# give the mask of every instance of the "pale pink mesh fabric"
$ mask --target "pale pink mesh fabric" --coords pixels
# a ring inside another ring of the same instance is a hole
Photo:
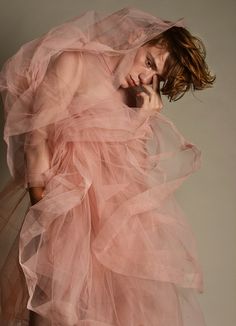
[[[6,325],[27,325],[26,306],[46,318],[49,325],[73,326],[99,326],[204,326],[204,319],[196,298],[196,291],[203,292],[203,279],[193,234],[183,212],[174,197],[174,192],[186,178],[200,167],[200,150],[184,138],[169,119],[157,111],[149,113],[126,105],[117,91],[121,79],[129,70],[138,47],[153,37],[174,25],[180,25],[184,22],[167,22],[135,9],[126,8],[110,16],[103,17],[93,12],[89,12],[48,32],[40,38],[26,44],[6,63],[1,73],[0,86],[2,93],[6,118],[4,136],[8,146],[8,165],[14,180],[1,192],[1,212],[2,240],[11,231],[11,240],[8,245],[9,255],[2,260],[1,279],[1,294],[2,322]],[[30,208],[26,188],[28,183],[32,186],[45,186],[44,198]],[[110,72],[110,56],[117,56],[117,66]],[[19,255],[20,267],[18,263],[18,240],[20,249]]]

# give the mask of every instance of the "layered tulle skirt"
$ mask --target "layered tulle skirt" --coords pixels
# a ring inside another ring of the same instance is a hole
[[[28,320],[25,314],[25,306],[46,318],[50,325],[110,325],[131,326],[146,325],[196,326],[205,325],[196,297],[196,291],[203,292],[202,273],[198,261],[194,237],[182,210],[174,197],[174,193],[184,180],[200,166],[200,152],[195,145],[186,141],[171,122],[163,114],[156,112],[152,116],[138,112],[125,106],[106,112],[106,116],[102,114],[109,103],[103,103],[100,114],[91,119],[87,113],[82,117],[74,115],[57,123],[56,127],[50,129],[51,148],[54,148],[50,169],[44,172],[45,188],[43,198],[33,206],[27,206],[27,192],[22,188],[11,187],[5,195],[6,200],[15,192],[20,196],[14,201],[19,204],[26,200],[26,215],[22,214],[21,220],[24,225],[14,231],[16,242],[1,275],[6,319],[16,318]],[[14,226],[18,215],[11,213],[12,219],[10,229]],[[19,241],[19,266],[18,261],[18,239]]]

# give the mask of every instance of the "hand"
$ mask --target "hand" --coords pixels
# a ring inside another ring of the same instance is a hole
[[[44,187],[30,187],[28,188],[31,204],[32,205],[36,204],[37,202],[43,198],[44,194]]]
[[[159,88],[160,88],[158,77],[157,75],[153,75],[153,80],[151,85],[143,85],[139,88],[136,97],[137,95],[137,106],[145,110],[152,111],[156,111],[160,112],[163,107],[163,103],[161,97]]]

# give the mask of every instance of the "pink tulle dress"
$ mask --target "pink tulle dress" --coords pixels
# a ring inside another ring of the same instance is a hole
[[[186,140],[171,121],[157,110],[151,112],[128,106],[122,99],[119,92],[120,81],[129,71],[138,48],[150,39],[173,26],[182,26],[182,20],[175,22],[165,21],[133,8],[125,8],[107,16],[91,11],[52,29],[41,37],[23,45],[5,64],[0,74],[0,87],[4,104],[5,116],[4,138],[7,144],[7,160],[12,178],[1,193],[1,277],[1,325],[28,325],[28,309],[42,316],[46,322],[41,325],[66,326],[205,326],[204,318],[196,297],[197,292],[203,292],[203,278],[193,234],[184,214],[174,196],[175,190],[195,171],[200,167],[200,150],[192,143]],[[31,207],[27,186],[45,186],[42,199]]]

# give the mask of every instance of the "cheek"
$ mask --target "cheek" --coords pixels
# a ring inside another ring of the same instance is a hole
[[[140,53],[137,54],[134,60],[133,65],[131,71],[134,73],[138,73],[144,69],[145,67],[145,60],[144,56],[141,51]]]
[[[136,75],[138,76],[139,74],[144,72],[145,70],[145,66],[144,68],[143,64],[139,63],[137,63],[134,65],[133,66],[130,72],[131,74]]]

